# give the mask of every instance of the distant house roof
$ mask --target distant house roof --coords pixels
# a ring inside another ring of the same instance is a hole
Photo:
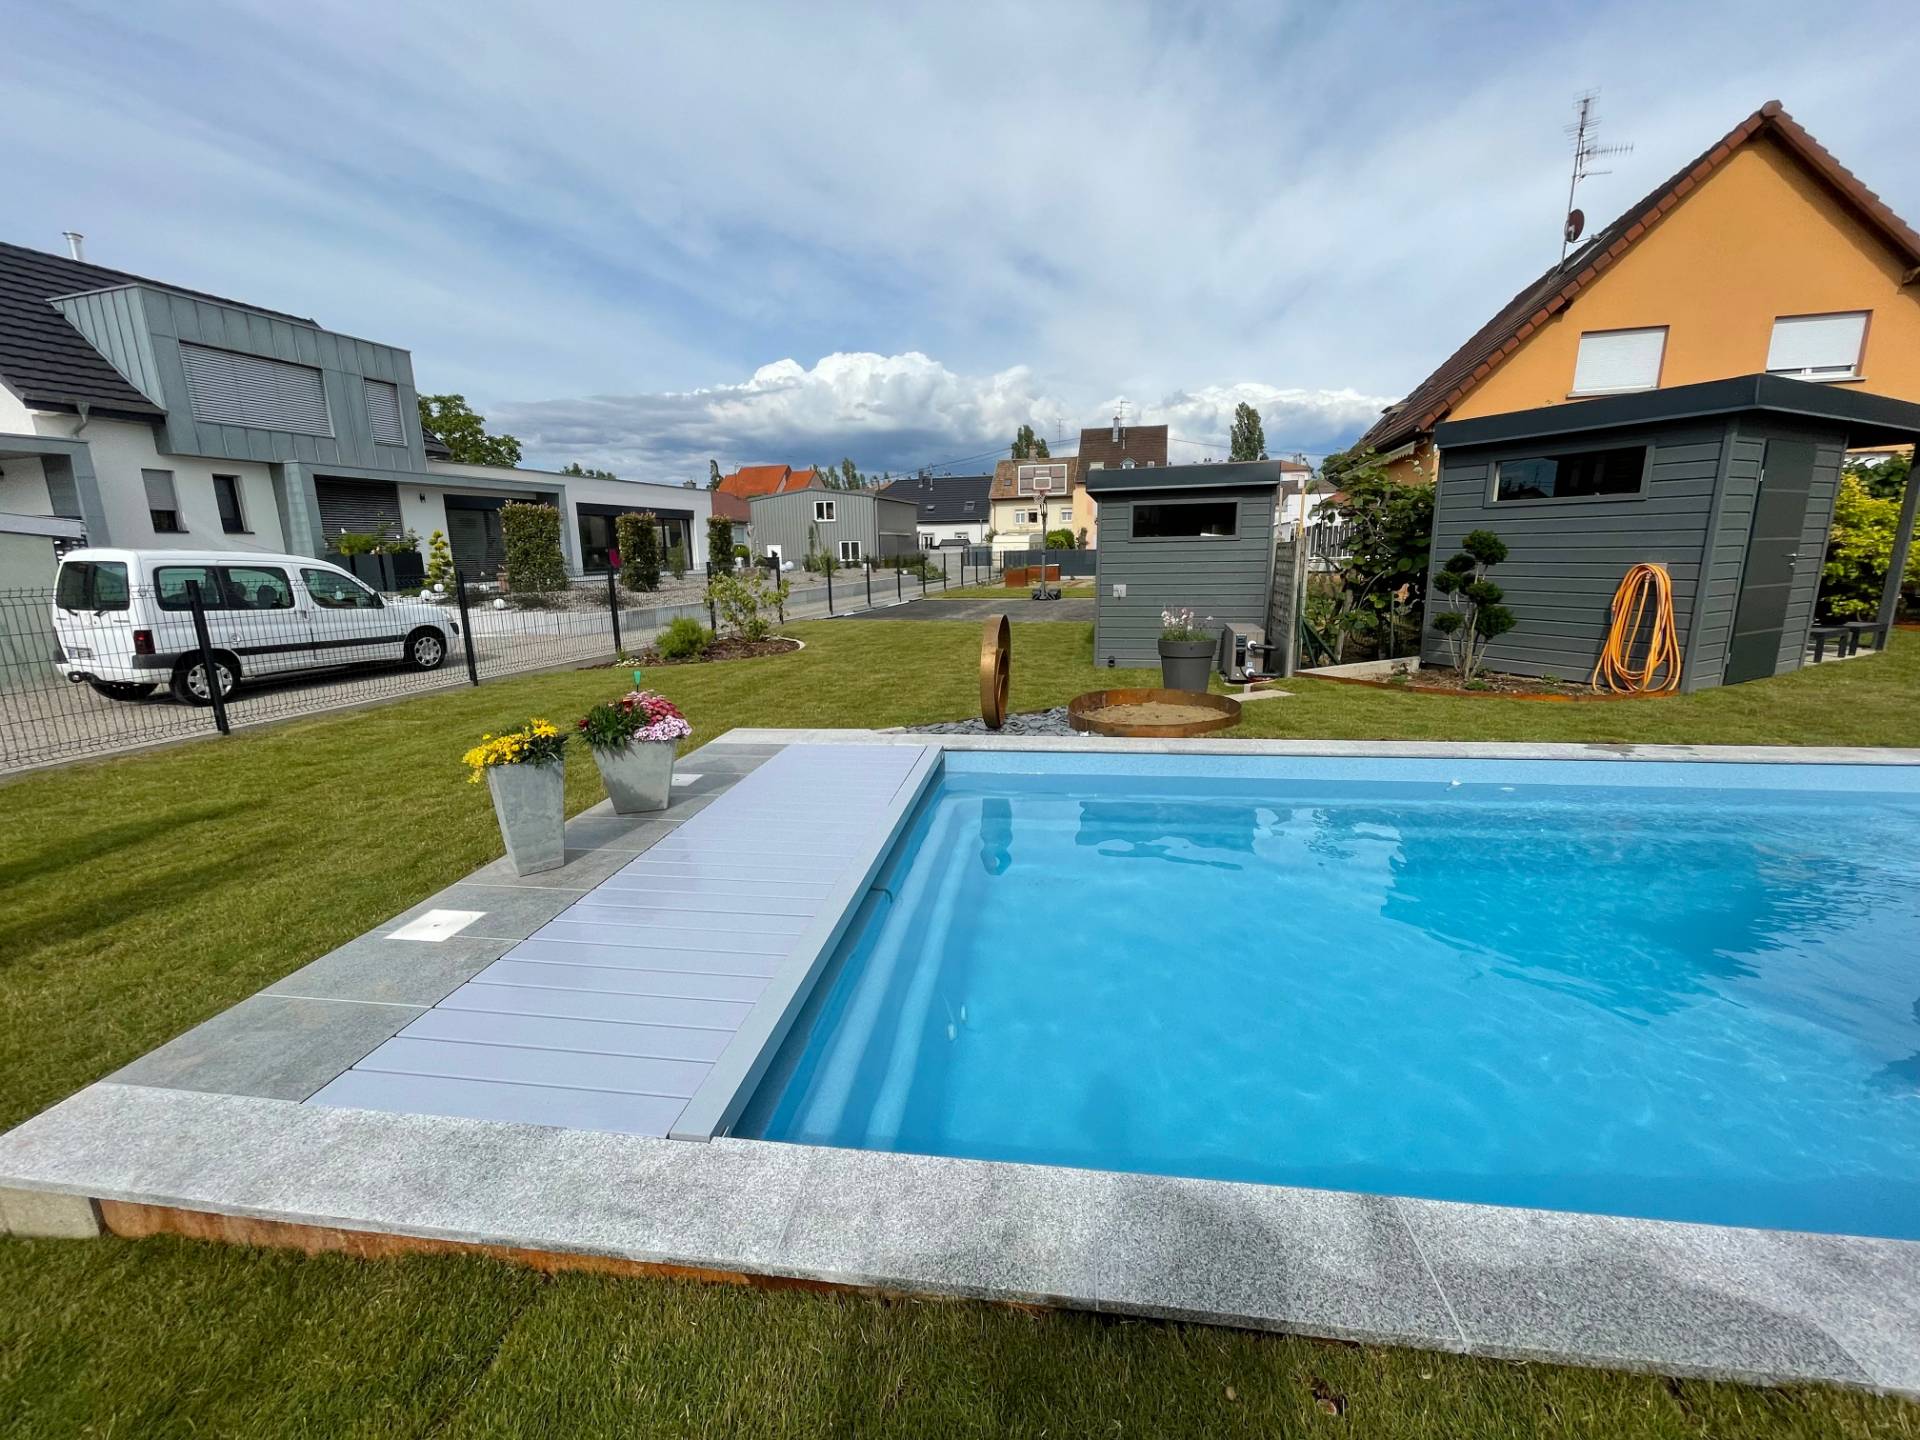
[[[723,477],[718,488],[718,492],[750,499],[762,495],[824,487],[815,470],[795,471],[785,464],[761,464],[741,467],[734,472]]]
[[[1086,479],[1086,489],[1095,496],[1119,491],[1220,488],[1278,488],[1282,482],[1280,462],[1270,461],[1188,464],[1169,466],[1107,469],[1091,472]]]
[[[1137,466],[1165,466],[1168,462],[1168,425],[1122,425],[1116,439],[1113,426],[1082,428],[1077,455],[1086,468],[1119,468],[1129,459]]]
[[[716,489],[710,494],[711,514],[738,523],[749,523],[751,518],[750,502],[747,498],[721,489]]]
[[[916,506],[920,524],[941,525],[988,521],[990,493],[994,477],[990,474],[959,476],[911,477],[894,482],[877,492],[884,498],[912,501]]]
[[[1079,457],[1056,458],[1049,459],[1024,460],[1006,459],[998,461],[992,479],[990,498],[994,500],[1009,500],[1022,497],[1023,492],[1018,487],[1018,477],[1021,465],[1049,465],[1065,468],[1066,483],[1051,493],[1056,496],[1064,496],[1084,484],[1085,462]]]
[[[1311,467],[1303,462],[1290,459],[1282,459],[1277,462],[1282,474],[1312,474]]]
[[[139,285],[312,326],[314,321],[75,260],[60,255],[0,242],[0,381],[28,404],[66,408],[83,404],[118,413],[150,417],[164,414],[75,329],[51,302],[56,297],[129,285]]]
[[[1765,104],[1651,193],[1522,290],[1401,401],[1388,409],[1357,444],[1383,452],[1394,449],[1428,430],[1536,330],[1575,299],[1739,149],[1763,135],[1777,141],[1912,266],[1905,282],[1920,279],[1920,236],[1772,100]]]

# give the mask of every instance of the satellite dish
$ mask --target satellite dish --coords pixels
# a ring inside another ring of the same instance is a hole
[[[1568,213],[1564,227],[1564,237],[1566,242],[1570,244],[1578,240],[1584,231],[1584,214],[1581,209],[1575,208]]]

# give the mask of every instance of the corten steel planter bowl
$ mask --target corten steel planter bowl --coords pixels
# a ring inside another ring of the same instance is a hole
[[[1182,738],[1235,726],[1241,718],[1241,704],[1236,698],[1204,692],[1147,688],[1127,688],[1088,692],[1074,698],[1068,706],[1068,723],[1074,730],[1112,736],[1144,738]],[[1138,706],[1152,704],[1175,705],[1215,711],[1214,718],[1174,724],[1160,723],[1133,724],[1092,718],[1094,712],[1114,707]]]
[[[1204,641],[1174,641],[1161,638],[1158,643],[1164,689],[1202,693],[1206,690],[1218,647],[1218,636]]]
[[[617,749],[590,747],[613,810],[620,815],[663,810],[670,802],[676,745],[669,741],[635,741]]]
[[[1006,717],[1010,683],[1010,627],[1006,614],[990,619],[985,623],[980,653],[980,690],[982,719],[990,729],[999,730]]]
[[[510,865],[517,875],[526,875],[559,868],[564,862],[564,760],[546,764],[515,764],[487,767],[487,780]]]

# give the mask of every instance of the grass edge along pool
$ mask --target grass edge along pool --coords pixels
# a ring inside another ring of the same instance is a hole
[[[1672,1219],[1920,1239],[1920,817],[1920,767],[1615,760],[1410,759],[948,751],[733,1132],[776,1140]]]

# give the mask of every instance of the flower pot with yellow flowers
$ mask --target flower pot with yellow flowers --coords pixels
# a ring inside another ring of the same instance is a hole
[[[516,875],[526,875],[559,868],[564,862],[564,755],[567,738],[558,727],[543,719],[530,719],[518,729],[498,735],[488,734],[463,757],[473,783],[487,782],[509,862]]]

